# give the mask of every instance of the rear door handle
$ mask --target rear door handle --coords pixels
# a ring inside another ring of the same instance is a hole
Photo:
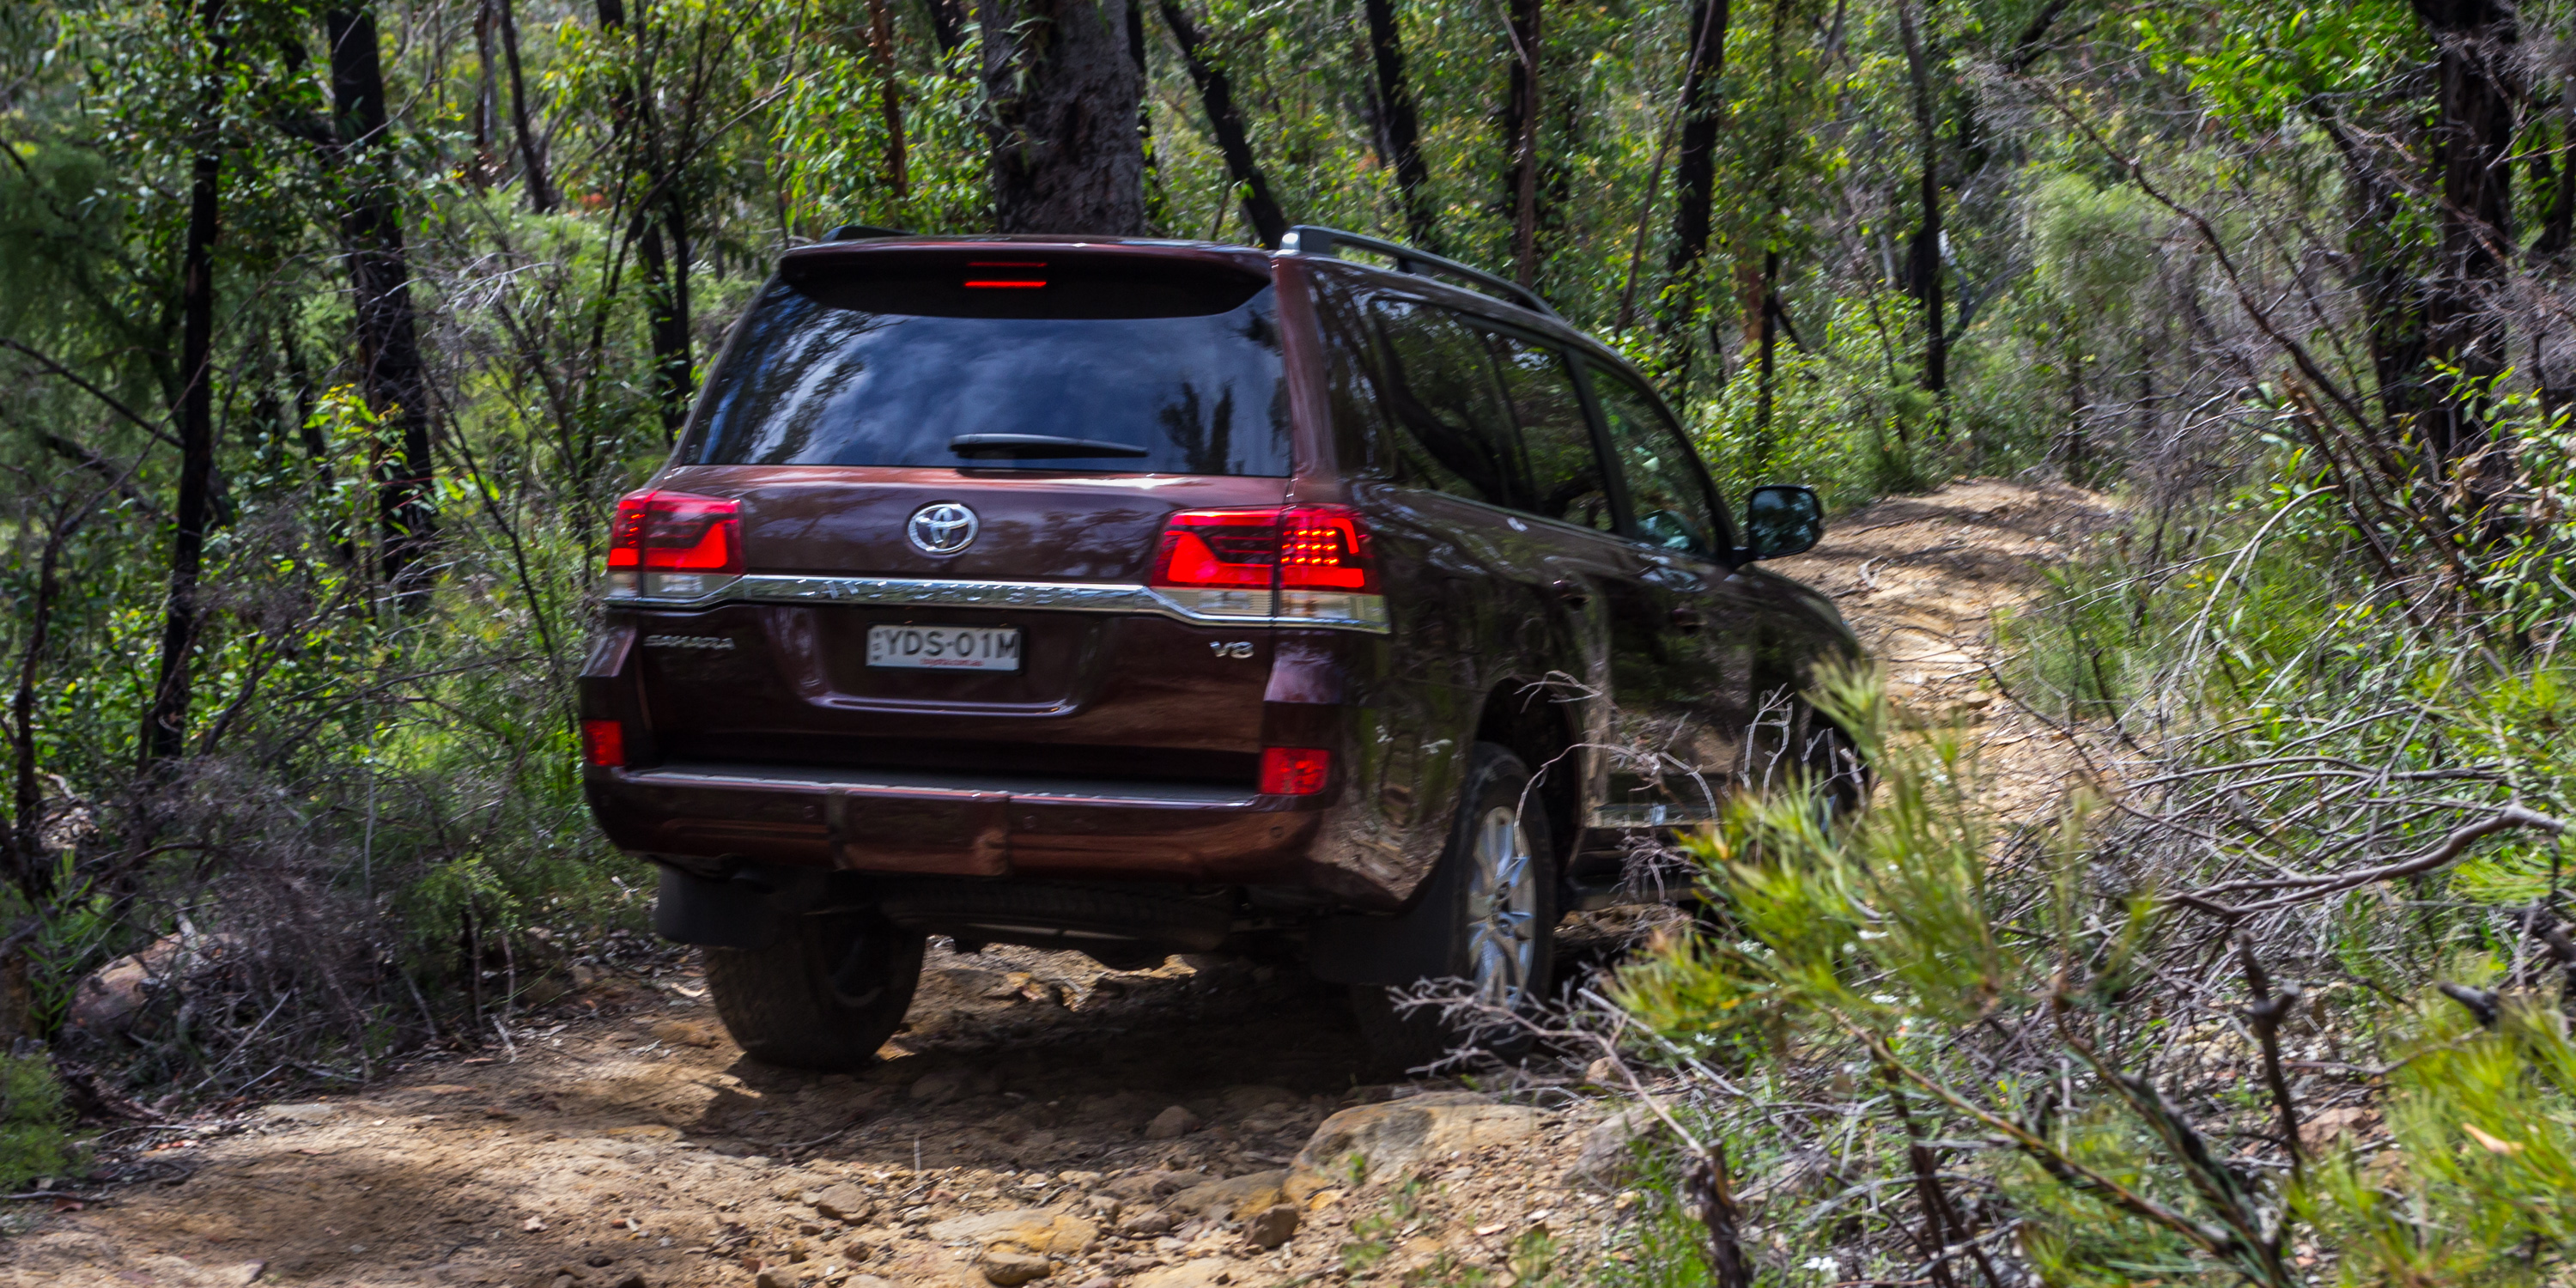
[[[1675,629],[1686,634],[1699,632],[1705,626],[1705,619],[1702,613],[1696,609],[1687,607],[1678,607],[1671,610],[1668,620]]]
[[[1561,601],[1573,607],[1580,608],[1587,606],[1591,598],[1589,591],[1580,581],[1561,579],[1552,583],[1552,590]]]

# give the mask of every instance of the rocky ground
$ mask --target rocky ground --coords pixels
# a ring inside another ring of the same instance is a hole
[[[1633,1238],[1614,1101],[1586,1079],[1587,1051],[1543,1056],[1514,1071],[1390,1084],[1356,1082],[1362,1054],[1342,996],[1285,969],[1233,959],[1177,958],[1150,972],[1108,972],[1080,956],[1001,947],[964,957],[937,946],[907,1027],[866,1074],[815,1076],[756,1065],[727,1042],[692,970],[597,974],[479,1057],[431,1057],[392,1071],[360,1094],[286,1102],[122,1136],[140,1181],[15,1198],[0,1221],[0,1285],[481,1284],[597,1288],[675,1285],[1006,1288],[1044,1278],[1048,1288],[1268,1288],[1312,1282],[1463,1284],[1585,1279]],[[1845,517],[1822,548],[1785,569],[1828,591],[1887,663],[1900,702],[1978,726],[2007,809],[2037,804],[2071,770],[2043,725],[2012,715],[1986,675],[1988,620],[2110,515],[2100,498],[2073,490],[1978,481]],[[1579,927],[1570,959],[1608,965],[1649,919],[1626,915]]]

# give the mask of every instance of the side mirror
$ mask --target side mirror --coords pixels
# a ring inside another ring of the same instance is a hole
[[[1813,489],[1798,485],[1763,485],[1750,490],[1747,501],[1747,555],[1754,560],[1796,555],[1814,547],[1825,533],[1822,505]]]

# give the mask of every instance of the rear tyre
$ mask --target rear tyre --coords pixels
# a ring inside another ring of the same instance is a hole
[[[901,1023],[912,999],[922,966],[925,936],[888,925],[874,915],[841,913],[789,917],[770,946],[755,950],[707,948],[705,977],[719,1016],[734,1041],[753,1058],[782,1067],[827,1071],[864,1068]]]
[[[1352,999],[1360,1030],[1373,1056],[1384,1065],[1408,1069],[1431,1064],[1470,1044],[1509,1059],[1525,1054],[1532,1042],[1528,1030],[1503,1015],[1534,1016],[1547,998],[1554,967],[1554,933],[1559,915],[1556,864],[1545,812],[1528,790],[1531,776],[1518,758],[1500,745],[1479,742],[1472,749],[1452,835],[1425,896],[1446,931],[1446,975],[1469,985],[1474,1005],[1400,1007],[1392,989],[1365,985],[1353,987]]]

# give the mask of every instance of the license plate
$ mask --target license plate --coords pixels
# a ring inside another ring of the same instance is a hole
[[[868,640],[868,666],[885,668],[998,671],[1021,670],[1021,631],[1017,628],[982,628],[918,626],[875,626],[870,629]]]

